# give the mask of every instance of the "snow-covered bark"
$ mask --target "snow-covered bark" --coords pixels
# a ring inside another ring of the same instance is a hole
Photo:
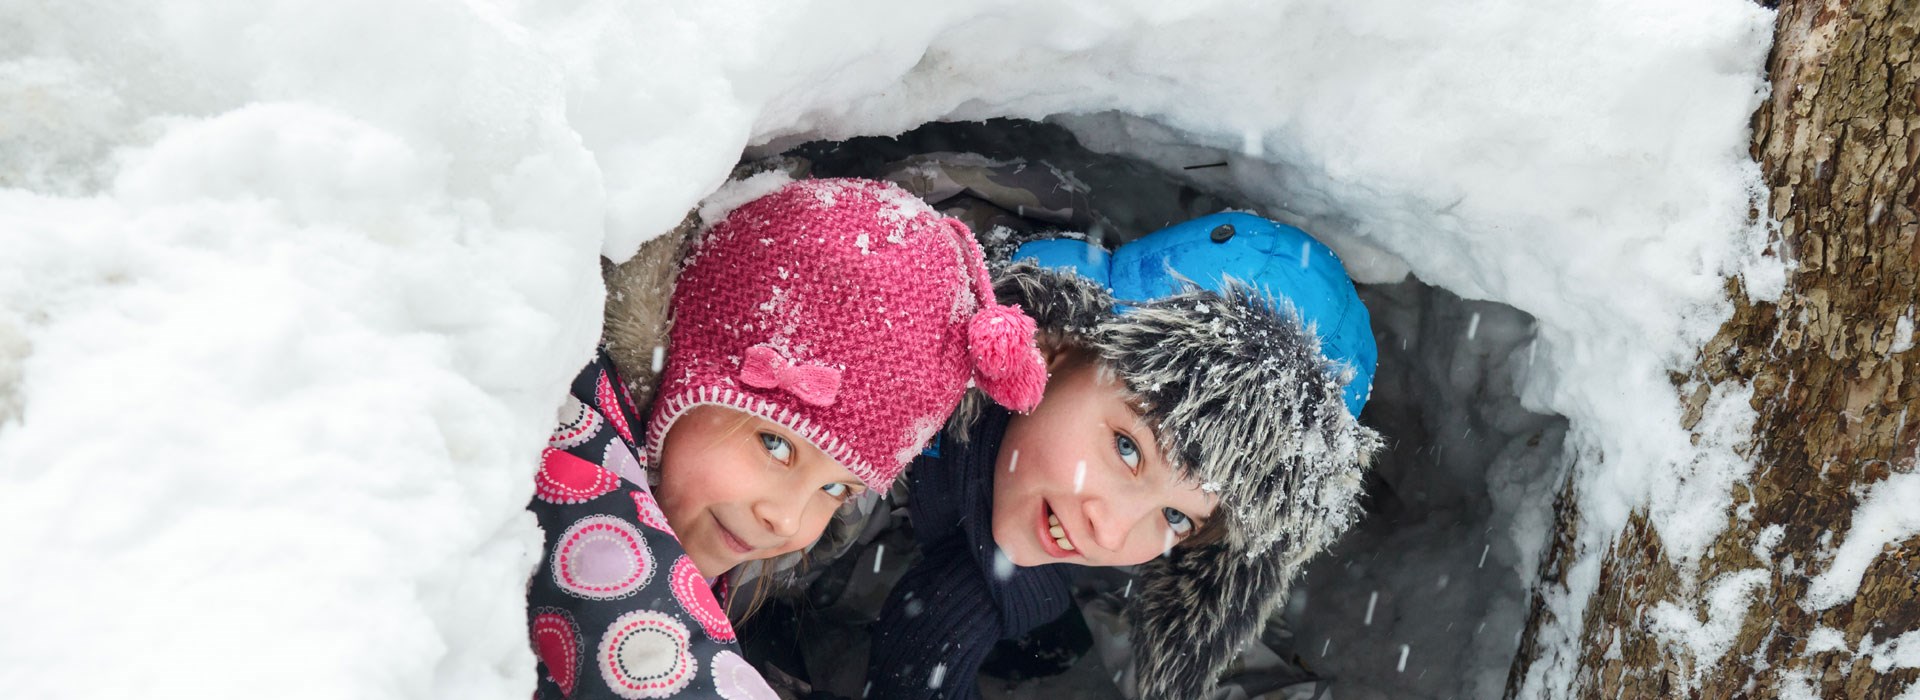
[[[1695,431],[1721,397],[1738,396],[1758,412],[1753,440],[1742,450],[1758,468],[1731,488],[1725,526],[1699,559],[1677,558],[1643,512],[1606,548],[1582,548],[1580,503],[1565,499],[1509,694],[1620,697],[1920,698],[1920,489],[1916,468],[1920,390],[1915,384],[1914,320],[1920,296],[1920,66],[1914,62],[1920,6],[1913,2],[1815,0],[1781,5],[1769,65],[1773,94],[1756,115],[1753,148],[1770,188],[1769,217],[1779,222],[1778,251],[1799,262],[1775,303],[1749,301],[1742,287],[1732,286],[1736,313],[1702,350],[1698,368],[1677,382],[1687,408],[1682,427]],[[1552,602],[1567,597],[1571,571],[1598,566],[1598,580],[1581,616],[1562,616]],[[1557,687],[1537,682],[1541,666],[1571,666],[1573,683]],[[1582,643],[1570,657],[1546,641],[1570,637]]]

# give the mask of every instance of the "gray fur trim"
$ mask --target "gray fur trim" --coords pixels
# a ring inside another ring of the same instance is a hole
[[[1317,336],[1284,304],[1231,281],[1220,294],[1196,288],[1115,314],[1113,298],[1100,286],[1076,275],[1019,263],[998,269],[995,287],[1002,303],[1018,303],[1037,321],[1043,346],[1053,351],[1068,346],[1090,349],[1123,378],[1174,467],[1222,499],[1214,518],[1226,518],[1223,541],[1203,547],[1177,547],[1142,568],[1141,586],[1128,606],[1139,700],[1203,698],[1243,644],[1254,637],[1284,599],[1305,564],[1332,544],[1357,516],[1363,473],[1382,438],[1349,415],[1342,394],[1347,372],[1321,354]],[[960,435],[978,412],[979,401],[971,395],[954,421]]]
[[[647,410],[658,384],[657,374],[653,367],[654,348],[666,346],[671,325],[670,308],[672,293],[686,245],[698,229],[698,216],[690,213],[677,228],[642,244],[632,259],[617,265],[602,259],[603,279],[607,292],[602,340],[614,365],[624,380],[635,405]]]
[[[1043,268],[1029,261],[1000,265],[994,271],[995,293],[1000,303],[1017,305],[1036,322],[1042,351],[1051,352],[1065,346],[1093,347],[1093,340],[1103,324],[1111,320],[1115,301],[1105,288],[1077,274]]]
[[[1381,438],[1349,415],[1341,392],[1349,378],[1343,367],[1320,354],[1318,338],[1296,320],[1297,316],[1243,284],[1229,281],[1222,295],[1199,289],[1139,305],[1103,323],[1093,343],[1097,353],[1119,373],[1142,405],[1161,445],[1176,446],[1165,455],[1186,475],[1220,497],[1223,507],[1214,517],[1229,517],[1229,542],[1252,557],[1278,546],[1325,546],[1350,522],[1362,471]],[[1322,525],[1330,520],[1337,526],[1330,531]]]
[[[1209,697],[1221,673],[1235,657],[1243,644],[1255,637],[1288,594],[1296,570],[1274,555],[1248,559],[1223,542],[1202,547],[1178,548],[1140,567],[1139,583],[1124,611],[1129,623],[1136,700],[1180,700]]]
[[[1220,672],[1282,602],[1305,564],[1333,543],[1356,519],[1363,473],[1382,438],[1349,414],[1341,392],[1350,375],[1320,353],[1318,339],[1289,308],[1231,280],[1221,295],[1197,289],[1136,307],[1104,324],[1095,341],[1099,355],[1114,366],[1140,400],[1170,461],[1222,500],[1213,517],[1227,517],[1225,538],[1214,546],[1175,549],[1143,568],[1142,587],[1129,611],[1140,700],[1202,697],[1211,691]]]

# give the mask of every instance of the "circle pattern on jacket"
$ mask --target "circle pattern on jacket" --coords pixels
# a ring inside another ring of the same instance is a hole
[[[592,438],[600,429],[602,419],[596,411],[569,394],[559,412],[559,423],[549,441],[550,446],[564,450],[583,444]]]
[[[601,464],[629,483],[636,485],[644,485],[648,483],[644,468],[629,446],[623,440],[610,440],[605,449]]]
[[[639,521],[652,528],[670,535],[674,534],[659,504],[649,491],[637,489],[630,492],[635,504]]]
[[[698,671],[698,663],[691,654],[688,629],[669,614],[655,610],[636,610],[619,616],[603,635],[598,651],[599,667],[604,680],[615,693],[630,700],[667,697],[686,687]]]
[[[550,679],[559,687],[563,695],[571,696],[576,688],[579,674],[583,642],[578,628],[571,616],[563,609],[548,607],[535,608],[530,634],[537,656],[546,669]]]
[[[736,636],[725,613],[695,565],[688,556],[683,555],[677,559],[671,569],[669,583],[675,598],[710,638],[723,643],[733,642]]]
[[[576,521],[560,537],[551,560],[555,582],[563,590],[577,597],[595,600],[611,600],[625,597],[645,586],[656,567],[643,535],[635,526],[618,517],[607,515],[592,515]]]
[[[711,671],[717,692],[724,700],[777,700],[778,696],[755,669],[743,658],[731,650],[723,650],[713,657]]]
[[[586,502],[615,490],[619,485],[620,478],[614,473],[598,465],[564,451],[548,448],[543,453],[542,466],[536,476],[536,498],[550,503],[561,504],[574,504]]]
[[[630,444],[635,443],[634,437],[621,406],[621,401],[608,374],[603,371],[599,375],[596,385],[595,399],[600,411],[622,438]]]

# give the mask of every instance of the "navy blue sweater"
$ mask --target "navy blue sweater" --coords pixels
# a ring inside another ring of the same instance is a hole
[[[997,454],[1011,414],[1004,409],[990,405],[975,424],[966,443],[944,440],[938,455],[918,458],[908,474],[914,535],[924,557],[897,583],[873,628],[867,698],[978,698],[975,677],[982,662],[997,640],[1015,638],[1062,615],[1071,603],[1070,580],[1072,564],[1018,567],[1005,562],[996,567],[997,548],[992,537],[992,491]]]

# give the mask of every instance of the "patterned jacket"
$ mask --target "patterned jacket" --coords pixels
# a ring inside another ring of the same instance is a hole
[[[635,438],[640,415],[604,349],[574,380],[536,479],[536,494],[529,506],[545,534],[544,555],[527,591],[530,638],[541,667],[536,698],[551,700],[566,698],[775,698],[773,691],[739,653],[735,633],[708,580],[702,577],[672,532],[651,491]]]

